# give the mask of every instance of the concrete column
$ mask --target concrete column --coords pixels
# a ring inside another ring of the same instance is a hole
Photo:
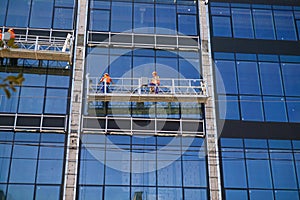
[[[208,163],[209,191],[211,200],[221,200],[222,198],[221,190],[220,171],[219,159],[218,146],[218,135],[216,121],[215,98],[214,91],[213,68],[213,63],[211,55],[210,34],[209,26],[209,22],[208,5],[205,5],[205,1],[199,0],[199,15],[201,43],[201,56],[203,77],[205,82],[207,86],[208,94],[210,97],[205,106],[205,116],[206,138],[207,151]]]
[[[68,134],[67,149],[66,161],[64,189],[63,200],[75,200],[77,191],[78,166],[79,158],[79,143],[81,128],[81,119],[83,102],[83,98],[84,90],[83,91],[84,77],[85,53],[87,18],[87,10],[88,0],[78,0],[77,22],[77,26],[76,31],[77,35],[75,39],[75,50],[73,70],[72,85],[71,105]]]

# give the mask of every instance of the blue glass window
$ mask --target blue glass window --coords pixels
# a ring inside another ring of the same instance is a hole
[[[22,113],[42,113],[44,101],[44,88],[25,87],[24,86],[21,90],[21,93],[19,107],[19,112]]]
[[[130,163],[128,160],[112,161],[110,160],[106,162],[105,175],[105,184],[108,185],[129,185],[130,179],[130,173],[128,172],[130,169]],[[119,166],[123,166],[120,168],[119,170]]]
[[[154,33],[154,6],[153,4],[149,4],[135,3],[134,6],[134,32],[137,33]]]
[[[207,191],[204,189],[184,189],[184,196],[186,200],[191,199],[196,199],[207,200]]]
[[[234,37],[241,38],[254,38],[252,21],[251,13],[250,9],[232,8],[232,19],[233,27]]]
[[[279,189],[297,189],[297,184],[295,171],[293,155],[292,154],[289,150],[272,150],[270,153],[272,170],[274,186],[274,188]]]
[[[37,177],[37,181],[38,183],[49,184],[60,184],[62,181],[62,177],[63,161],[61,160],[39,160],[38,165]]]
[[[30,20],[30,27],[39,28],[51,28],[52,23],[52,19],[53,13],[52,15],[53,10],[54,0],[41,1],[39,0],[33,0],[32,3],[31,15]]]
[[[110,11],[106,10],[91,10],[90,15],[90,30],[97,31],[109,31],[109,27]]]
[[[272,188],[272,179],[269,161],[269,158],[267,150],[257,149],[250,149],[246,150],[246,158],[247,158],[246,162],[247,166],[248,182],[250,188]]]
[[[55,6],[68,7],[73,7],[74,6],[74,2],[76,1],[72,0],[55,0]]]
[[[199,60],[200,59],[191,59],[185,58],[187,59],[179,59],[179,77],[182,77],[188,79],[199,79],[200,77]]]
[[[253,9],[253,17],[254,23],[255,37],[258,39],[275,39],[275,32],[273,20],[272,11],[270,10],[265,10]]]
[[[293,13],[292,11],[274,10],[275,28],[276,26],[277,39],[280,40],[297,40],[296,31],[294,21]]]
[[[242,94],[260,94],[260,84],[257,66],[257,63],[255,62],[246,62],[238,61],[237,64],[238,82],[239,88],[239,92]]]
[[[68,76],[51,75],[48,75],[47,78],[47,87],[52,87],[67,88],[69,87],[69,83],[70,77]]]
[[[264,105],[265,119],[266,121],[283,122],[287,122],[287,117],[284,98],[280,97],[264,97],[263,99]]]
[[[177,200],[181,200],[183,199],[182,194],[182,189],[180,188],[158,188],[158,196],[162,199],[168,199]]]
[[[36,160],[22,159],[13,159],[11,164],[10,181],[10,182],[17,183],[33,183],[35,182],[36,166],[37,162]]]
[[[240,96],[241,111],[242,119],[242,120],[249,121],[262,121],[264,120],[263,116],[262,105],[262,100],[260,96]]]
[[[296,22],[298,33],[298,38],[300,38],[300,20],[297,20]]]
[[[69,8],[55,8],[54,15],[53,24],[53,28],[62,29],[66,29],[68,30],[73,29],[73,22],[74,18],[73,16],[74,10]]]
[[[36,195],[35,199],[37,200],[41,200],[45,199],[50,200],[54,200],[59,199],[60,195],[60,187],[58,186],[40,186],[40,185],[36,187]]]
[[[79,192],[79,200],[97,200],[101,199],[102,195],[102,186],[100,187],[90,186],[82,187],[84,186],[80,187]]]
[[[15,0],[13,1],[9,1],[9,5],[7,14],[7,18],[6,25],[9,26],[16,27],[14,26],[21,27],[27,27],[28,23],[31,0]]]
[[[0,183],[4,183],[8,182],[8,178],[10,163],[10,159],[5,158],[1,158],[0,156],[0,164],[1,162],[0,169]],[[1,198],[1,194],[0,196]]]
[[[192,15],[178,14],[178,32],[185,35],[197,35],[197,23],[196,16],[194,15]]]
[[[275,199],[278,200],[287,200],[285,199],[299,200],[298,191],[294,191],[282,190],[275,190]]]
[[[272,200],[274,199],[273,195],[273,191],[271,190],[250,190],[249,192],[250,196],[250,200],[256,200],[261,199],[268,200]]]
[[[131,32],[132,30],[132,3],[122,2],[112,2],[111,17],[111,31],[114,32]]]
[[[259,62],[260,76],[261,80],[262,92],[264,95],[283,95],[283,90],[281,76],[280,65],[277,63],[271,63],[263,62]]]
[[[221,61],[217,60],[219,61],[215,61],[216,67],[216,72],[215,70],[216,76],[217,90],[219,94],[221,93],[230,94],[236,94],[238,93],[237,86],[237,80],[236,73],[235,62],[233,61]]]
[[[18,101],[19,91],[19,87],[16,87],[16,92],[11,93],[11,97],[9,98],[8,99],[4,91],[5,90],[0,90],[0,112],[5,112],[16,113]]]
[[[225,191],[226,199],[230,200],[232,199],[247,200],[249,199],[247,193],[247,191],[245,190],[227,190]]]
[[[0,3],[0,26],[3,26],[4,25],[5,15],[6,17],[7,4],[8,0],[2,0]]]
[[[87,184],[98,185],[102,185],[104,180],[103,171],[104,173],[104,166],[101,162],[97,160],[93,161],[94,160],[89,161],[87,160],[85,161],[81,161],[80,172],[80,176],[79,181],[80,179],[80,184]]]
[[[24,185],[12,184],[14,185],[9,185],[8,188],[7,194],[9,194],[9,198],[7,199],[35,199],[33,198],[34,194],[34,185]]]
[[[290,123],[291,122],[300,122],[300,98],[286,98],[288,114]]]
[[[231,24],[230,17],[217,16],[213,16],[212,18],[213,26],[213,35],[215,36],[228,37],[232,37],[231,26]]]
[[[291,64],[283,63],[282,66],[282,71],[284,83],[285,92],[286,96],[300,96],[300,78],[299,80],[300,74],[300,65],[298,64]]]
[[[94,9],[110,9],[110,2],[105,1],[91,0],[90,3],[90,7]]]
[[[156,7],[156,33],[159,34],[175,34],[176,28],[176,9],[175,5],[169,5],[157,4]]]
[[[124,199],[124,200],[126,199],[130,199],[130,192],[129,187],[121,187],[112,186],[108,187],[105,187],[104,200],[121,199],[119,200]]]
[[[229,187],[246,188],[247,186],[246,176],[246,172],[243,149],[226,148],[222,149],[222,158],[224,185],[225,187]]]
[[[181,162],[177,161],[170,162],[172,161],[168,160],[159,160],[160,164],[165,163],[165,164],[170,163],[169,165],[161,169],[158,169],[157,171],[158,181],[157,179],[159,187],[160,186],[180,186],[182,185],[182,181],[181,174],[182,173]]]
[[[45,106],[45,113],[62,114],[66,114],[67,108],[67,102],[68,90],[66,89],[47,89],[46,95],[47,95]]]
[[[240,119],[239,106],[239,101],[237,96],[219,95],[218,98],[219,111],[219,115],[220,119],[227,119],[238,120]]]

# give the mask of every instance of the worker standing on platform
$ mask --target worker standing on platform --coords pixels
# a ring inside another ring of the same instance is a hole
[[[9,34],[10,32],[10,39],[7,44],[9,47],[15,47],[14,43],[15,39],[15,33],[13,29],[11,27],[8,31]]]
[[[2,40],[2,30],[0,28],[0,47],[3,47],[4,44]]]
[[[153,71],[152,74],[152,78],[150,84],[149,83],[150,89],[150,93],[154,93],[154,91],[156,95],[158,92],[158,87],[160,84],[160,79],[156,71]]]
[[[104,93],[107,92],[105,93],[109,93],[109,87],[111,83],[113,83],[112,79],[111,78],[108,73],[105,73],[101,79],[100,78],[99,85],[102,83],[101,91]]]

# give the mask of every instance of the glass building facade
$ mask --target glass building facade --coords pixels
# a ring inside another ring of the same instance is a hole
[[[0,89],[0,199],[10,200],[33,199],[66,200],[70,199],[87,200],[204,200],[209,199],[244,200],[300,200],[300,162],[298,158],[300,154],[300,49],[300,1],[256,0],[210,0],[206,5],[204,1],[184,0],[0,0],[0,29],[5,33],[10,27],[15,30],[16,40],[28,41],[33,38],[41,38],[45,41],[64,43],[69,33],[74,41],[70,46],[72,59],[68,61],[38,59],[29,59],[25,56],[7,58],[1,55],[0,66],[0,81],[11,75],[23,74],[25,80],[22,85],[16,85],[16,90],[8,99],[4,90]],[[157,71],[164,86],[164,79],[171,79],[180,85],[179,80],[192,80],[189,85],[197,86],[203,78],[208,86],[209,102],[156,101],[136,102],[126,99],[106,102],[90,98],[88,92],[90,84],[97,84],[104,73],[109,73],[115,83],[123,81],[134,91],[134,79],[150,78],[153,71]],[[47,47],[43,44],[37,46],[23,45],[32,50],[56,50],[56,46]],[[209,140],[215,127],[218,137],[214,143]],[[218,143],[216,156],[209,154],[214,145]],[[202,22],[207,17],[208,31]],[[205,61],[206,55],[211,58],[211,62]],[[215,106],[207,106],[212,101]],[[208,39],[204,37],[207,30]]]

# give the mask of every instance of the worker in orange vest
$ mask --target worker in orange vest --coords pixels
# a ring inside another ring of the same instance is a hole
[[[15,39],[15,33],[13,29],[11,27],[8,31],[9,34],[10,32],[10,39],[7,44],[8,44],[9,47],[15,47],[14,43]]]
[[[109,87],[112,82],[113,84],[113,82],[111,78],[108,73],[105,73],[101,79],[100,78],[99,84],[103,83],[102,84],[101,90],[104,94],[105,92],[105,83],[106,85],[106,93],[109,93]]]
[[[0,47],[3,47],[4,43],[3,45],[2,36],[2,30],[0,28]]]

